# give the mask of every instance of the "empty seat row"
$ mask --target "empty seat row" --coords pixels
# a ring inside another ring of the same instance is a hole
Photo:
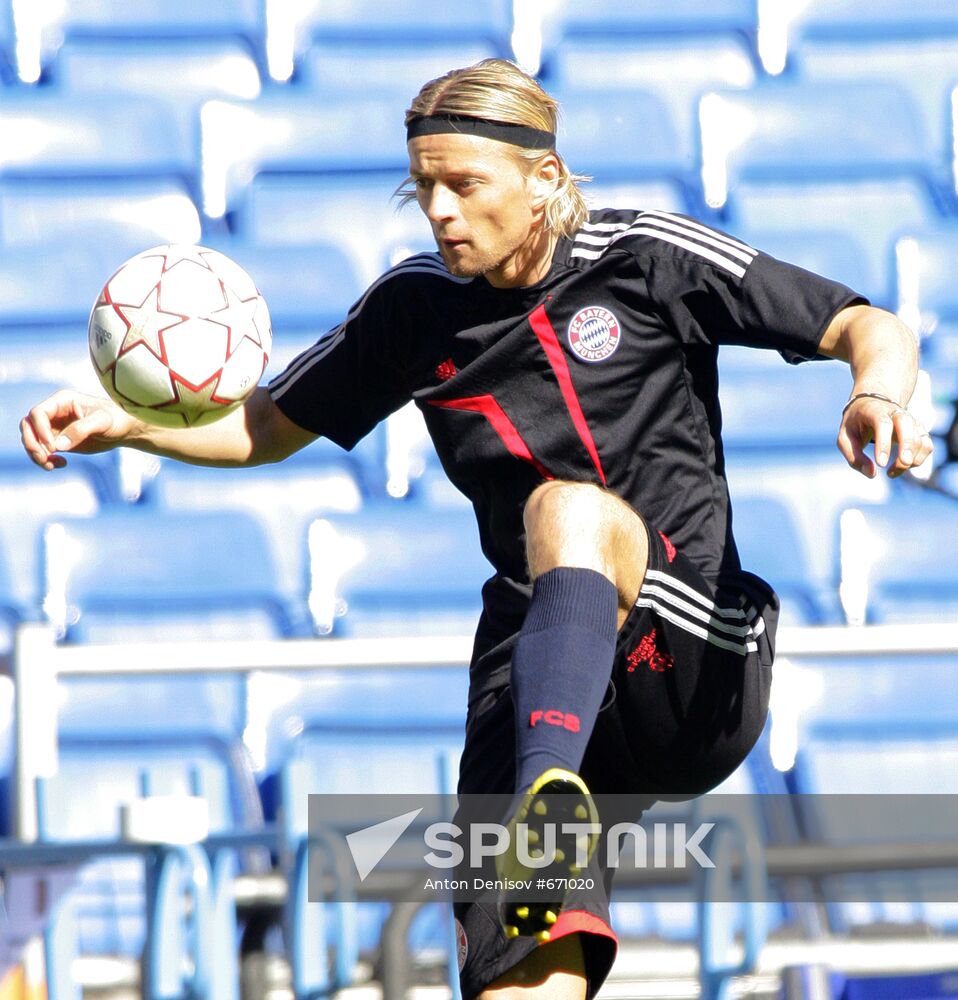
[[[368,96],[325,103],[304,92],[265,95],[254,101],[211,99],[198,115],[199,143],[191,130],[167,118],[156,98],[63,98],[47,92],[6,101],[0,109],[0,129],[15,138],[29,130],[30,141],[14,140],[0,174],[0,247],[112,244],[119,259],[151,242],[214,239],[228,230],[255,244],[337,242],[367,283],[400,256],[433,246],[429,227],[414,206],[398,212],[393,196],[407,173],[401,106]],[[713,91],[700,98],[694,132],[680,130],[660,97],[642,90],[618,90],[568,98],[558,145],[573,169],[594,178],[584,191],[592,205],[627,205],[689,212],[712,220],[755,245],[788,252],[790,239],[810,265],[831,245],[826,261],[877,301],[890,300],[889,246],[904,230],[930,227],[955,213],[952,125],[929,134],[906,92],[887,85],[847,83],[832,86],[781,84],[740,91]]]
[[[0,489],[5,527],[0,537],[0,611],[4,626],[3,654],[11,652],[13,629],[22,620],[47,620],[71,642],[128,642],[182,638],[258,639],[309,636],[469,635],[481,614],[481,588],[493,571],[480,552],[473,515],[468,506],[429,507],[410,501],[368,501],[353,511],[332,509],[320,492],[290,503],[288,497],[324,479],[320,466],[305,472],[298,488],[277,469],[271,480],[243,482],[244,473],[232,472],[233,485],[202,470],[197,477],[175,475],[158,485],[160,504],[102,506],[79,479],[47,498],[11,478],[9,492]],[[782,597],[785,624],[883,623],[958,620],[958,578],[947,549],[958,501],[910,484],[869,494],[860,484],[870,483],[849,470],[844,494],[838,469],[821,466],[812,493],[797,499],[791,489],[814,469],[808,452],[758,470],[759,482],[744,477],[734,505],[736,534],[742,565],[770,581]],[[17,493],[25,504],[35,501],[35,511],[14,507]]]

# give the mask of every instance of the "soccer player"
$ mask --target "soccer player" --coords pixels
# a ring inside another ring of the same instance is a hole
[[[721,343],[780,350],[791,362],[824,354],[851,364],[850,401],[836,418],[839,449],[851,466],[870,478],[883,466],[893,478],[922,463],[932,450],[930,437],[907,408],[916,377],[916,339],[893,315],[872,307],[851,289],[777,260],[692,219],[656,211],[587,209],[575,179],[556,150],[556,102],[511,63],[493,59],[428,82],[405,115],[413,196],[430,222],[439,251],[406,259],[374,283],[337,326],[222,422],[191,430],[167,430],[144,425],[108,401],[63,391],[36,406],[20,424],[25,448],[43,469],[59,468],[70,451],[89,452],[123,445],[200,464],[244,465],[278,461],[322,435],[349,449],[378,422],[414,398],[450,479],[474,502],[484,551],[494,565],[475,642],[460,793],[503,792],[515,795],[509,820],[534,815],[550,792],[563,792],[569,815],[592,816],[592,792],[699,793],[716,786],[745,759],[766,719],[778,603],[769,585],[740,567],[733,538],[719,427],[716,362]],[[529,907],[515,900],[457,905],[464,996],[559,1000],[594,996],[613,962],[615,944],[602,882],[598,891]]]

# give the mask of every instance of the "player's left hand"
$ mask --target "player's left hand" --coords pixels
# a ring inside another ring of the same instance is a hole
[[[850,465],[868,478],[874,478],[878,467],[887,468],[889,478],[895,478],[925,462],[934,450],[932,438],[923,425],[905,408],[879,398],[861,397],[849,405],[844,412],[837,440],[838,447]],[[865,452],[865,447],[873,442],[874,462]]]

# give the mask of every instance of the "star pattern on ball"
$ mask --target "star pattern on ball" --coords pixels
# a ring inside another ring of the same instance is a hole
[[[182,415],[187,426],[191,423],[191,418],[219,408],[225,403],[230,402],[216,396],[216,391],[218,387],[221,373],[217,372],[214,377],[198,386],[192,386],[174,374],[172,380],[177,399],[173,402],[162,407],[163,411],[167,413],[178,413]]]
[[[123,355],[140,343],[144,344],[155,356],[165,363],[166,356],[162,341],[162,334],[167,330],[185,321],[188,317],[181,314],[163,311],[159,301],[159,285],[155,285],[144,301],[138,305],[113,303],[114,307],[129,326],[121,345],[117,356]],[[166,316],[172,321],[166,323]]]
[[[156,255],[164,257],[164,262],[162,270],[165,274],[178,264],[185,261],[199,265],[208,270],[212,271],[212,267],[204,255],[201,248],[195,245],[183,244],[175,244],[161,248]]]
[[[227,305],[212,312],[205,317],[212,322],[225,326],[229,334],[228,357],[232,354],[244,336],[254,341],[258,346],[262,347],[262,334],[257,326],[256,315],[260,301],[258,295],[248,299],[242,299],[225,283],[223,289]]]

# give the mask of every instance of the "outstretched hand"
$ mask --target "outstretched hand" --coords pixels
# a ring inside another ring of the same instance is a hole
[[[135,424],[135,419],[110,400],[65,389],[58,391],[33,408],[20,422],[20,432],[24,448],[33,462],[47,471],[66,466],[66,460],[61,453],[70,451],[87,454],[105,451],[114,447],[129,435]]]
[[[869,478],[874,478],[878,467],[887,467],[889,478],[896,478],[908,470],[920,466],[933,452],[933,440],[921,423],[905,408],[881,398],[861,396],[849,404],[844,411],[837,441],[839,449],[851,466]],[[865,452],[865,447],[873,442],[874,461]]]

